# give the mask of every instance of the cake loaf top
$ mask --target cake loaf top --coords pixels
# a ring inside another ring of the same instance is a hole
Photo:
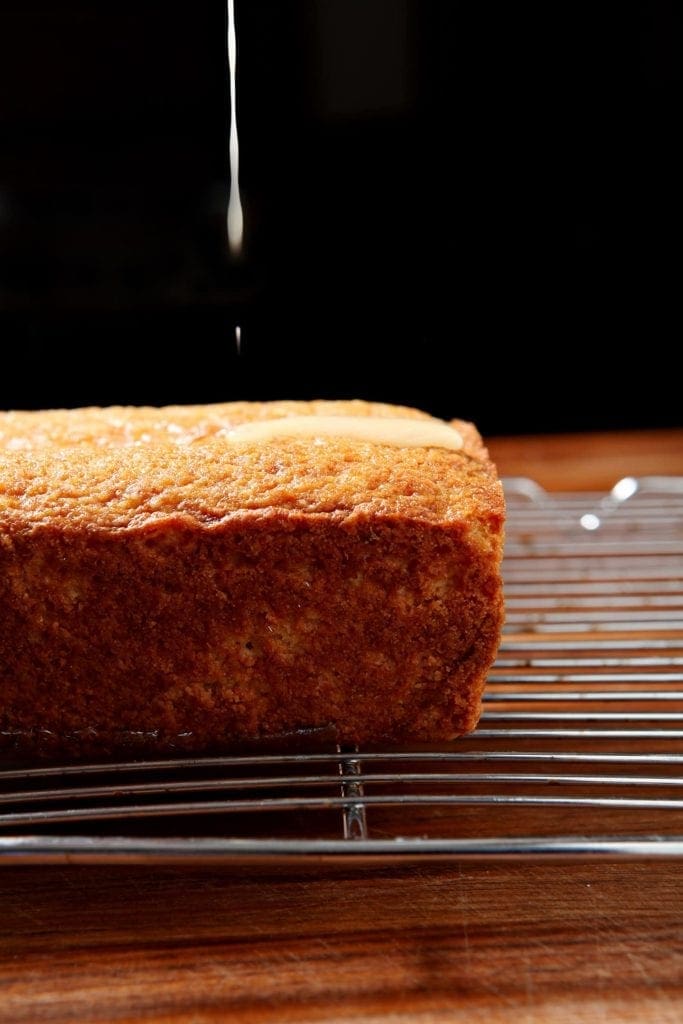
[[[0,529],[25,530],[40,528],[115,530],[152,527],[162,520],[184,520],[210,528],[232,518],[271,511],[289,515],[324,515],[347,518],[382,515],[445,523],[483,519],[502,523],[504,512],[502,488],[478,432],[472,424],[456,419],[449,424],[417,409],[381,403],[321,400],[317,401],[235,402],[194,406],[85,408],[68,410],[0,412]]]

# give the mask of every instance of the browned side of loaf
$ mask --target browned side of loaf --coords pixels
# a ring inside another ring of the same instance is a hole
[[[317,446],[285,438],[235,454],[228,441],[198,424],[229,424],[257,416],[299,414],[312,408],[331,414],[402,415],[407,411],[358,403],[274,403],[250,406],[237,404],[199,408],[179,426],[194,432],[191,444],[169,442],[162,434],[173,413],[154,409],[160,436],[150,439],[149,410],[116,412],[129,437],[122,441],[107,424],[108,410],[19,414],[21,430],[0,415],[0,446],[5,445],[0,473],[0,746],[19,754],[72,755],[225,751],[252,740],[316,728],[341,743],[378,744],[444,740],[473,729],[479,716],[481,695],[499,641],[503,607],[500,573],[504,517],[501,487],[479,436],[470,424],[456,424],[465,438],[465,450],[405,449],[334,439]]]

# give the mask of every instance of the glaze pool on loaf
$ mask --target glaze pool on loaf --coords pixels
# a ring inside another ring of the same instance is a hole
[[[116,408],[0,413],[0,747],[21,754],[82,755],[225,751],[251,740],[317,728],[339,743],[378,744],[444,740],[472,730],[478,721],[484,684],[499,643],[503,609],[500,569],[505,524],[502,485],[473,424],[453,420],[451,446],[443,423],[417,410],[381,404],[319,401],[223,404],[158,408]],[[239,427],[252,422],[306,418],[330,428],[264,436]],[[371,427],[373,419],[422,421],[428,441],[392,443],[390,423],[383,423],[379,442]],[[366,417],[368,431],[345,436],[342,421]],[[436,442],[429,443],[428,421],[434,425]]]

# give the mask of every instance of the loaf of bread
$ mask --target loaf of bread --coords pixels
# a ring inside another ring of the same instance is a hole
[[[496,471],[473,424],[437,420],[415,409],[356,401],[280,402],[156,408],[111,408],[0,413],[0,747],[19,755],[93,756],[226,752],[252,741],[319,732],[338,744],[389,744],[446,740],[475,728],[486,678],[499,642],[503,608],[500,570],[505,504]]]

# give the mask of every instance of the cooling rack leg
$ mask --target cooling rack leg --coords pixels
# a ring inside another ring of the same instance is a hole
[[[342,756],[339,763],[339,771],[342,778],[341,791],[343,797],[358,798],[360,802],[345,806],[343,814],[344,838],[353,840],[358,839],[366,839],[368,835],[367,829],[366,810],[363,801],[364,793],[363,784],[353,781],[355,776],[361,775],[361,762],[358,758]],[[338,747],[338,752],[342,755],[342,751]]]

